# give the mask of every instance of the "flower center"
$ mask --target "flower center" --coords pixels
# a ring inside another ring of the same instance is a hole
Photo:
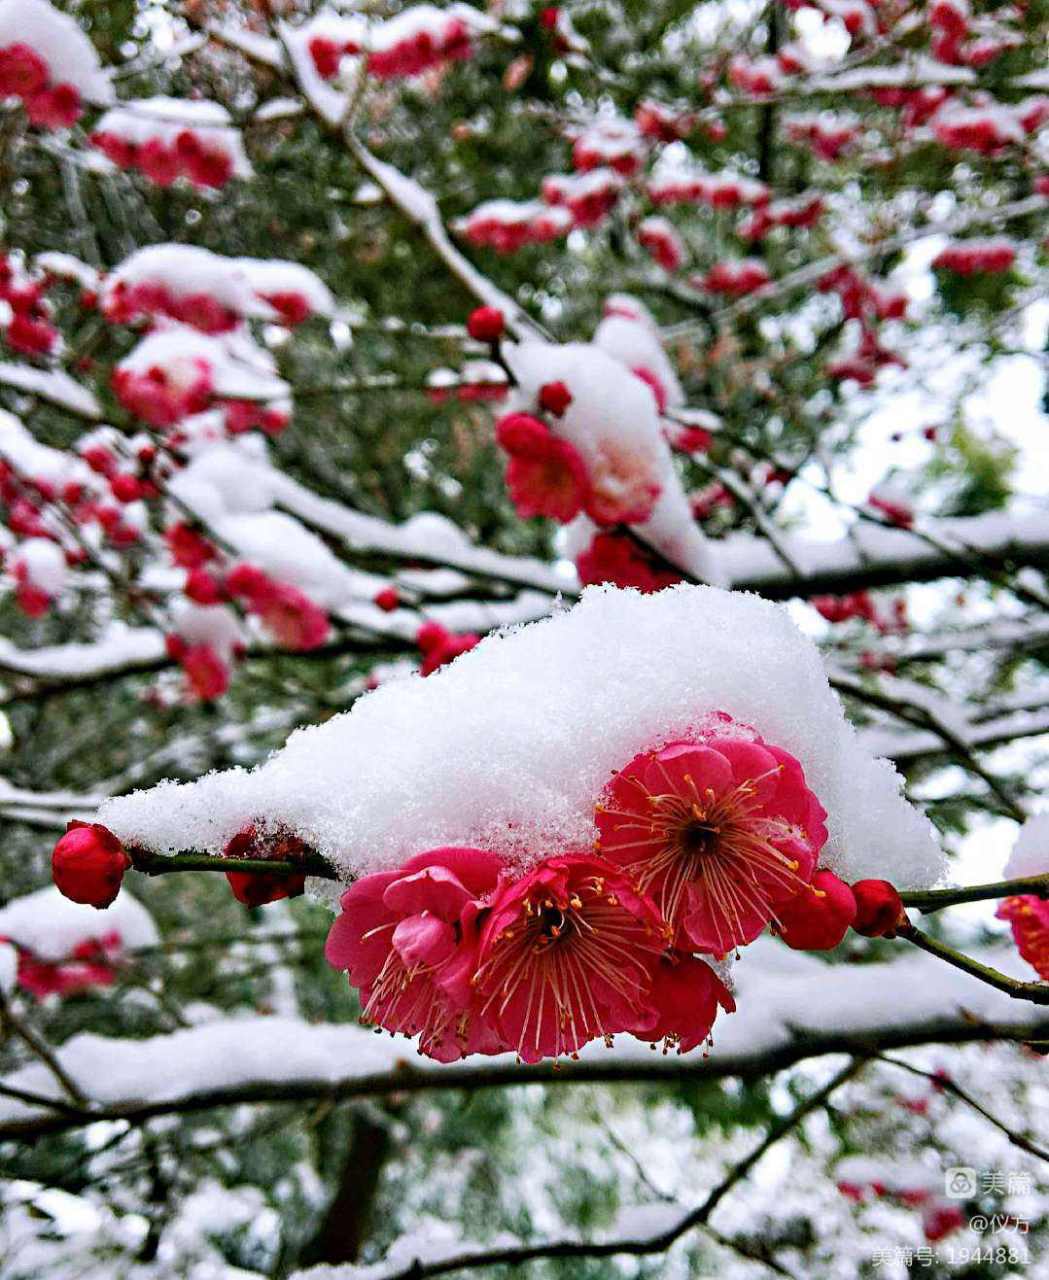
[[[681,853],[687,856],[701,856],[716,852],[717,848],[719,832],[718,828],[699,818],[695,818],[681,826],[678,838]]]
[[[567,914],[554,904],[547,902],[539,909],[537,924],[537,930],[540,936],[539,946],[551,943],[565,937],[566,933],[571,933],[573,928],[571,916]]]

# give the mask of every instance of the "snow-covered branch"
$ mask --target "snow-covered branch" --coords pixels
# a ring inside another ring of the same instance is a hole
[[[159,1115],[206,1110],[241,1103],[292,1102],[323,1098],[344,1100],[434,1089],[470,1089],[542,1082],[562,1084],[623,1081],[680,1082],[760,1077],[806,1059],[834,1053],[863,1055],[924,1044],[1003,1041],[1034,1042],[1049,1038],[1049,1010],[1021,1003],[935,960],[915,953],[886,964],[832,965],[769,940],[753,945],[738,969],[738,1013],[720,1022],[711,1056],[661,1056],[638,1044],[621,1041],[611,1050],[590,1044],[577,1063],[526,1067],[509,1055],[448,1065],[415,1056],[409,1045],[352,1025],[316,1025],[283,1018],[222,1020],[147,1040],[120,1040],[98,1035],[79,1035],[55,1051],[60,1062],[90,1100],[79,1118],[9,1101],[0,1106],[0,1138],[26,1140],[100,1119],[142,1120]],[[50,1072],[31,1063],[4,1078],[0,1084],[58,1098]],[[1003,973],[1018,974],[1023,966],[1015,951],[979,955]]]
[[[517,1266],[542,1259],[603,1258],[619,1256],[641,1256],[662,1253],[685,1234],[706,1225],[721,1202],[747,1177],[753,1168],[774,1145],[796,1129],[809,1114],[827,1103],[836,1090],[857,1074],[865,1064],[861,1058],[854,1058],[780,1119],[771,1124],[764,1138],[740,1161],[733,1164],[697,1206],[687,1210],[668,1202],[623,1209],[613,1229],[599,1239],[589,1239],[576,1235],[534,1242],[504,1243],[473,1247],[462,1245],[440,1247],[435,1254],[430,1246],[413,1259],[411,1241],[402,1241],[394,1246],[394,1257],[377,1272],[369,1267],[372,1280],[420,1280],[497,1265]],[[325,1269],[299,1273],[299,1280],[322,1280]],[[345,1280],[352,1280],[353,1269],[343,1273]]]

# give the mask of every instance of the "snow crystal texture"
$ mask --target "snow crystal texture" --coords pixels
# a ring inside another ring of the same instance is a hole
[[[941,873],[941,857],[930,824],[903,799],[893,767],[865,753],[828,684],[818,652],[779,605],[713,588],[680,586],[650,597],[611,588],[589,589],[576,607],[545,620],[493,635],[433,677],[392,682],[361,699],[350,712],[294,734],[280,752],[254,771],[231,770],[106,801],[98,817],[124,841],[167,853],[190,848],[218,851],[247,822],[292,828],[335,865],[343,879],[396,864],[415,853],[447,843],[489,847],[523,864],[564,849],[588,847],[594,839],[593,806],[612,773],[640,751],[683,736],[715,710],[725,711],[796,755],[829,814],[830,839],[823,860],[845,877],[880,876],[905,886],[928,885]]]

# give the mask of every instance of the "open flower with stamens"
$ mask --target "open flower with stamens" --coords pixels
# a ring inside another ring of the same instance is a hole
[[[576,1052],[585,1043],[655,1021],[657,1015],[650,1002],[652,968],[667,944],[667,929],[656,908],[621,869],[591,854],[571,853],[548,858],[495,895],[482,935],[478,967],[474,979],[482,1016],[526,1063]]]
[[[819,851],[827,839],[824,809],[806,784],[801,766],[791,754],[754,736],[739,736],[738,725],[732,733],[718,730],[638,755],[613,778],[596,810],[599,853],[626,870],[653,900],[673,930],[675,947],[721,955],[754,939],[775,916],[776,910],[811,880]]]
[[[445,847],[419,854],[394,871],[373,873],[355,882],[341,899],[342,913],[333,924],[326,943],[325,956],[333,967],[347,970],[351,985],[360,989],[362,1020],[395,1032],[420,1036],[420,1052],[442,1061],[454,1061],[472,1052],[495,1052],[503,1048],[476,1014],[477,1002],[469,979],[474,972],[485,900],[496,888],[503,865],[497,855],[473,848]]]

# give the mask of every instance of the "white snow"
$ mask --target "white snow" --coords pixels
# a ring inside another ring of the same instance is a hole
[[[6,996],[13,991],[16,983],[18,964],[18,952],[14,946],[5,942],[0,942],[0,995]]]
[[[174,376],[194,361],[203,361],[210,369],[214,394],[218,397],[259,401],[284,400],[290,393],[290,386],[277,375],[275,360],[244,331],[216,336],[206,335],[185,325],[173,325],[167,328],[158,329],[144,337],[116,367],[136,373],[145,373],[155,367],[170,371]]]
[[[332,862],[343,879],[398,862],[414,853],[443,844],[480,844],[526,863],[564,848],[587,847],[594,838],[593,807],[610,775],[639,751],[683,735],[713,711],[724,710],[799,757],[810,784],[828,811],[831,836],[823,860],[848,878],[881,876],[903,885],[928,884],[940,875],[941,857],[930,826],[899,794],[900,780],[889,765],[865,754],[828,685],[816,647],[798,632],[783,609],[763,601],[708,588],[680,587],[649,597],[613,589],[589,589],[578,606],[542,622],[488,637],[475,649],[429,679],[396,682],[364,698],[348,713],[293,735],[284,749],[255,771],[227,770],[188,784],[170,783],[104,803],[98,818],[126,842],[169,853],[188,847],[217,851],[248,820],[289,826]]]
[[[44,591],[49,596],[54,598],[60,595],[68,580],[69,572],[64,553],[56,543],[46,538],[34,537],[22,541],[10,558],[12,569],[20,569],[24,572],[28,582]]]
[[[277,259],[263,259],[242,257],[232,260],[245,275],[252,289],[261,297],[287,293],[301,295],[309,304],[312,312],[329,317],[335,309],[335,301],[329,289],[312,270],[292,261]]]
[[[628,295],[613,295],[606,301],[606,314],[593,334],[593,345],[631,369],[644,368],[656,376],[666,395],[666,404],[669,409],[683,405],[685,397],[676,373],[659,338],[658,327],[646,307]],[[635,311],[636,319],[627,314],[628,309]]]
[[[43,369],[25,364],[0,361],[0,385],[10,386],[70,410],[73,414],[92,420],[99,420],[102,415],[101,406],[92,392],[61,369]]]
[[[0,458],[8,463],[21,477],[53,486],[57,490],[65,483],[78,483],[89,489],[95,487],[96,481],[94,474],[82,460],[70,452],[53,448],[38,441],[17,417],[0,409]]]
[[[60,252],[43,252],[35,256],[34,262],[37,268],[53,276],[74,281],[86,290],[96,290],[101,278],[98,269],[71,254]]]
[[[1005,868],[1005,878],[1025,877],[1049,873],[1049,811],[1029,817],[1021,827]]]
[[[21,650],[4,637],[0,637],[0,670],[46,679],[58,680],[103,674],[108,671],[145,664],[164,656],[164,639],[160,631],[144,627],[131,627],[115,621],[108,629],[93,642],[61,644]]]
[[[47,962],[57,962],[70,956],[78,944],[101,940],[113,933],[119,934],[121,948],[128,949],[155,945],[160,939],[151,914],[125,887],[112,905],[103,909],[76,903],[63,896],[55,886],[49,886],[14,899],[0,909],[0,937],[5,937]]]

